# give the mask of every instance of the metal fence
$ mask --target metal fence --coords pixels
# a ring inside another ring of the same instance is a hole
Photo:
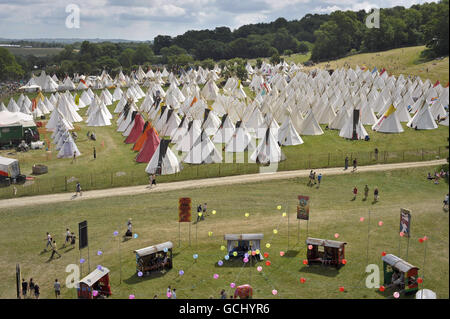
[[[41,179],[37,178],[22,185],[16,185],[0,188],[0,199],[36,195],[69,192],[75,193],[75,185],[79,181],[84,191],[91,190],[140,185],[148,184],[149,179],[142,165],[142,171],[130,170],[122,170],[118,172],[107,171],[99,172],[88,172],[74,176],[61,176],[50,179]],[[373,152],[333,153],[326,153],[303,156],[300,152],[297,157],[290,156],[288,160],[278,163],[277,171],[282,171],[308,169],[316,169],[332,167],[344,167],[345,156],[349,158],[349,166],[356,157],[358,166],[366,165],[434,160],[449,157],[449,150],[444,146],[434,148],[397,151],[380,151],[377,155]],[[260,165],[253,163],[220,163],[222,164],[183,165],[183,170],[179,173],[172,175],[158,176],[157,182],[162,183],[188,180],[248,174],[254,174],[260,172]]]

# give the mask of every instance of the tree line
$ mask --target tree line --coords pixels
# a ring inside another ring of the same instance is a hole
[[[94,43],[85,41],[67,45],[57,55],[44,57],[26,56],[17,56],[6,73],[0,73],[0,77],[21,76],[23,71],[29,72],[36,68],[40,69],[44,68],[50,73],[61,75],[77,72],[87,74],[99,74],[103,69],[113,73],[136,70],[139,65],[166,65],[170,68],[208,66],[219,63],[223,66],[227,65],[234,70],[234,63],[245,65],[247,59],[270,57],[273,62],[280,61],[280,56],[296,53],[306,54],[311,51],[311,60],[315,62],[334,59],[359,52],[376,52],[405,46],[426,45],[428,49],[423,52],[423,56],[429,59],[439,56],[448,55],[449,0],[443,0],[438,3],[426,3],[406,8],[399,6],[380,10],[380,28],[368,28],[365,23],[368,15],[365,11],[336,11],[329,14],[307,14],[302,19],[289,21],[281,17],[270,23],[261,23],[245,25],[233,31],[226,27],[218,27],[213,30],[190,30],[181,35],[173,37],[165,35],[157,35],[152,42],[126,42],[114,43],[110,42]],[[1,63],[11,59],[0,58]],[[234,59],[232,64],[224,61]],[[0,65],[2,71],[6,68]]]

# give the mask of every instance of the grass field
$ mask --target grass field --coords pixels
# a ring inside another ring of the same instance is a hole
[[[49,261],[50,252],[40,253],[45,245],[45,233],[50,231],[61,248],[66,227],[76,232],[78,222],[87,220],[89,225],[90,265],[91,270],[99,264],[111,269],[112,298],[127,298],[132,293],[138,298],[151,298],[156,294],[163,299],[168,285],[177,288],[177,298],[218,298],[221,289],[226,289],[229,296],[233,291],[229,286],[232,281],[238,285],[249,283],[254,287],[254,298],[392,298],[392,291],[379,292],[365,287],[365,267],[369,264],[377,264],[382,272],[381,252],[388,252],[405,259],[407,239],[399,237],[399,211],[402,207],[412,210],[411,236],[408,252],[408,262],[420,268],[418,276],[425,277],[424,286],[436,292],[439,298],[449,298],[449,226],[448,213],[442,210],[442,201],[449,185],[443,181],[437,186],[426,179],[426,173],[437,168],[423,168],[324,177],[320,188],[306,186],[306,177],[267,183],[235,185],[124,197],[118,197],[3,210],[0,214],[0,251],[2,271],[0,275],[0,298],[15,298],[15,282],[14,271],[16,263],[20,263],[22,274],[27,280],[31,277],[41,285],[41,298],[54,298],[52,282],[57,278],[62,282],[62,297],[75,299],[76,291],[65,287],[65,269],[68,264],[79,264],[80,255],[77,249],[60,249],[61,258]],[[296,217],[296,197],[301,194],[310,196],[311,215],[308,227],[309,237],[332,239],[339,233],[339,240],[347,242],[346,254],[347,264],[339,270],[318,266],[305,267],[302,262],[306,257],[305,241],[307,228],[306,221],[301,221],[299,238]],[[251,268],[238,261],[226,262],[220,268],[217,263],[225,254],[220,247],[226,245],[222,236],[227,233],[263,233],[262,251],[269,253],[270,267],[261,262]],[[170,240],[174,245],[174,268],[166,273],[140,278],[136,275],[134,250]],[[181,247],[178,246],[177,206],[179,197],[191,197],[194,207],[199,203],[207,202],[209,211],[216,210],[217,214],[208,217],[197,225],[191,224],[190,247],[188,237],[189,228],[187,223],[181,225]],[[128,217],[132,219],[137,237],[125,242],[118,238],[124,233]],[[361,192],[365,184],[369,185],[370,195],[367,201],[362,201]],[[380,202],[372,203],[372,195],[375,186],[380,189]],[[356,185],[360,190],[357,200],[352,201],[351,190]],[[428,236],[425,264],[424,259],[425,244],[420,244],[417,239]],[[87,261],[82,268],[83,276],[87,274]],[[121,234],[116,239],[112,233],[117,230]],[[277,297],[270,294],[274,288],[278,291]],[[300,277],[306,278],[306,284],[299,283]],[[260,274],[256,269],[257,265],[264,267]],[[339,292],[339,286],[345,286],[345,293]],[[194,263],[193,254],[198,254],[198,260]],[[212,279],[215,273],[219,274],[219,280]],[[81,257],[88,258],[86,248]],[[185,274],[179,277],[178,270],[183,270]],[[287,252],[284,257],[279,256],[280,251]],[[368,245],[368,231],[370,227],[370,239]],[[98,250],[104,253],[100,256],[96,255]],[[289,216],[283,217],[282,212],[287,212]],[[270,248],[265,248],[266,243],[271,243]],[[366,217],[362,223],[359,217]]]
[[[113,125],[108,127],[88,128],[84,122],[74,124],[79,138],[76,143],[82,155],[71,165],[71,159],[57,159],[57,151],[52,143],[49,153],[44,149],[30,151],[26,153],[16,153],[10,150],[1,150],[0,155],[19,159],[22,174],[31,175],[33,164],[43,164],[48,166],[49,174],[35,176],[34,181],[18,186],[17,196],[21,196],[52,193],[56,192],[73,191],[78,179],[85,190],[131,185],[145,184],[149,181],[145,171],[146,163],[135,163],[136,152],[132,151],[132,145],[125,144],[123,135],[117,132],[116,120],[118,115],[114,115]],[[427,160],[449,156],[445,147],[449,133],[448,128],[443,126],[431,131],[416,131],[404,126],[405,133],[397,134],[385,134],[372,131],[369,125],[365,127],[371,138],[370,141],[350,141],[340,137],[337,130],[325,130],[323,124],[324,134],[320,136],[302,136],[304,144],[296,146],[283,147],[287,160],[280,163],[277,170],[290,170],[323,167],[341,166],[345,157],[357,158],[360,165],[376,163],[373,151],[378,148],[380,153],[378,162],[393,162]],[[189,165],[185,164],[182,172],[176,175],[158,177],[159,182],[242,174],[247,173],[256,173],[260,170],[258,164],[248,163],[248,152],[244,153],[245,163],[238,164],[234,163],[227,164]],[[13,188],[0,188],[0,198],[13,197]],[[88,140],[86,135],[87,131],[96,131],[97,141]],[[50,139],[51,133],[41,135],[41,140]],[[94,145],[97,151],[97,158],[95,161],[92,154]],[[85,119],[86,107],[79,112]],[[112,113],[117,102],[108,108]],[[217,150],[223,147],[217,144]]]
[[[44,57],[58,54],[58,53],[64,49],[65,48],[56,48],[58,47],[52,48],[29,48],[19,47],[21,48],[13,47],[6,47],[12,54],[17,55],[25,56],[32,55],[38,57]]]

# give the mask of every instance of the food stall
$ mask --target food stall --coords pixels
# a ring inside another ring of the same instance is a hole
[[[264,236],[263,234],[225,234],[224,238],[227,242],[227,248],[228,254],[230,258],[237,257],[241,258],[250,251],[252,252],[260,249],[260,243]],[[260,251],[260,253],[254,256],[260,260],[264,259]],[[234,254],[236,251],[237,255],[235,257]]]
[[[340,268],[343,264],[342,262],[345,257],[345,246],[347,243],[338,241],[313,238],[308,237],[306,241],[307,249],[307,259],[309,264],[319,263],[323,265],[333,265],[337,268]]]
[[[418,276],[418,267],[416,267],[396,256],[391,254],[388,254],[382,257],[383,264],[384,280],[384,284],[387,288],[391,288],[402,293],[414,293],[418,291],[418,284],[417,280]]]
[[[85,277],[79,281],[77,290],[79,299],[94,299],[103,298],[107,297],[111,295],[110,281],[109,276],[109,270],[105,267],[101,267],[101,269],[97,268]]]
[[[0,156],[0,186],[8,186],[11,184],[16,184],[24,183],[26,179],[26,176],[20,174],[20,170],[19,161],[16,159],[8,158]]]
[[[147,275],[154,271],[161,271],[167,269],[172,269],[173,265],[172,260],[172,250],[173,246],[172,242],[169,241],[161,244],[151,246],[134,251],[136,255],[136,270],[139,274],[141,271],[143,275]]]

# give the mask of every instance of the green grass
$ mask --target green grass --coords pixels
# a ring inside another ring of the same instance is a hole
[[[65,48],[56,48],[58,47],[52,48],[26,48],[22,47],[18,48],[14,47],[6,47],[12,54],[25,56],[32,55],[38,57],[44,57],[58,54],[58,53],[64,49]]]
[[[23,277],[32,278],[41,285],[41,298],[54,298],[52,282],[57,278],[62,282],[62,297],[75,299],[76,291],[65,288],[66,268],[68,264],[77,264],[80,257],[78,249],[60,249],[63,258],[48,261],[49,253],[40,253],[45,245],[45,233],[50,231],[61,248],[66,227],[76,232],[78,222],[87,220],[89,226],[90,264],[91,270],[99,264],[111,269],[112,298],[126,298],[132,293],[138,298],[151,298],[156,294],[163,299],[168,285],[177,288],[177,298],[217,298],[221,289],[226,289],[228,295],[232,294],[230,283],[242,284],[251,283],[255,298],[391,298],[393,291],[382,293],[365,287],[365,268],[368,263],[381,266],[381,251],[406,258],[406,238],[402,238],[399,254],[399,212],[402,207],[412,210],[411,236],[407,261],[420,268],[419,275],[425,277],[424,286],[436,292],[439,298],[449,298],[449,227],[448,212],[442,211],[442,201],[449,185],[443,181],[437,186],[425,178],[427,172],[433,172],[436,168],[422,168],[324,177],[320,188],[306,186],[306,178],[251,184],[244,184],[123,197],[118,197],[9,209],[0,212],[0,251],[2,271],[0,275],[0,298],[15,298],[15,279],[13,275],[16,263],[20,264]],[[300,223],[300,237],[297,238],[296,199],[299,194],[311,196],[311,217],[308,228],[309,236],[334,240],[334,234],[339,233],[339,240],[347,242],[346,257],[348,263],[338,271],[333,268],[316,266],[306,267],[301,263],[306,256],[306,221]],[[272,247],[261,249],[269,254],[272,265],[268,267],[261,261],[262,273],[236,262],[219,267],[216,263],[226,254],[219,247],[224,244],[223,235],[227,233],[260,233],[264,234],[263,247],[269,242]],[[136,276],[134,250],[170,240],[174,243],[174,268],[163,275],[140,278]],[[218,214],[209,216],[197,226],[191,225],[191,247],[188,241],[188,224],[181,224],[181,247],[178,247],[177,205],[179,197],[192,197],[193,206],[207,201],[209,210],[216,210]],[[356,201],[351,201],[351,189],[356,184],[361,191],[366,183],[370,187],[370,195],[376,185],[380,190],[380,201],[374,205],[370,196],[368,201],[362,201],[361,192]],[[121,243],[119,256],[119,239],[113,237],[113,232],[117,230],[123,235],[129,217],[134,221],[134,232],[138,234],[138,238]],[[428,236],[425,265],[424,260],[424,245],[417,240],[424,235]],[[369,212],[370,210],[370,241],[367,245]],[[285,210],[289,216],[289,238],[288,233],[288,217],[281,217]],[[347,292],[339,293],[338,286],[344,286]],[[83,267],[83,275],[87,275],[87,262]],[[279,290],[276,297],[271,294],[273,288]],[[199,255],[197,263],[192,257],[195,252]],[[307,279],[304,285],[299,282],[301,276]],[[180,277],[177,272],[182,269],[185,276]],[[213,279],[214,273],[221,275],[218,280]],[[122,266],[122,283],[120,279],[120,262]],[[280,258],[280,251],[289,252]],[[86,248],[81,255],[87,259]],[[97,257],[98,249],[104,253]],[[277,210],[277,205],[282,205],[282,210]],[[360,222],[360,217],[365,217],[365,222]],[[383,226],[378,226],[378,221],[383,221]],[[273,234],[273,229],[278,229],[278,234]],[[370,254],[366,260],[367,246]]]
[[[113,125],[108,127],[87,127],[84,122],[74,124],[79,138],[76,143],[82,155],[71,165],[71,159],[57,159],[57,152],[52,143],[50,154],[44,150],[35,150],[24,153],[15,153],[10,150],[0,150],[0,155],[19,159],[22,174],[31,175],[34,163],[47,165],[49,173],[35,177],[34,182],[17,186],[17,196],[35,195],[69,191],[73,192],[77,178],[86,190],[133,185],[145,184],[149,181],[145,171],[146,163],[135,163],[136,152],[132,151],[132,145],[125,144],[123,134],[117,132],[116,120],[118,115],[114,115]],[[325,130],[323,124],[324,134],[320,136],[302,136],[303,145],[283,147],[287,160],[280,163],[277,170],[292,170],[316,167],[326,167],[341,166],[345,157],[357,158],[360,165],[375,164],[374,149],[378,148],[380,152],[378,162],[385,163],[436,159],[448,156],[448,151],[445,147],[449,135],[448,128],[441,126],[437,130],[425,131],[416,131],[404,126],[404,132],[399,134],[385,134],[372,131],[368,125],[366,129],[371,137],[370,141],[351,141],[341,138],[337,130]],[[260,170],[258,164],[248,163],[248,152],[245,152],[245,163],[194,165],[183,164],[184,168],[180,174],[159,177],[157,182],[165,182],[251,173],[256,173]],[[13,188],[0,188],[0,198],[8,198],[13,196]],[[88,140],[86,135],[87,131],[96,131],[97,141]],[[97,151],[97,158],[95,161],[92,154],[94,145]],[[78,113],[85,118],[86,107]],[[44,141],[52,135],[48,134],[40,137]],[[109,107],[111,114],[117,102]],[[35,96],[31,94],[30,99]],[[17,100],[18,96],[13,97]]]

